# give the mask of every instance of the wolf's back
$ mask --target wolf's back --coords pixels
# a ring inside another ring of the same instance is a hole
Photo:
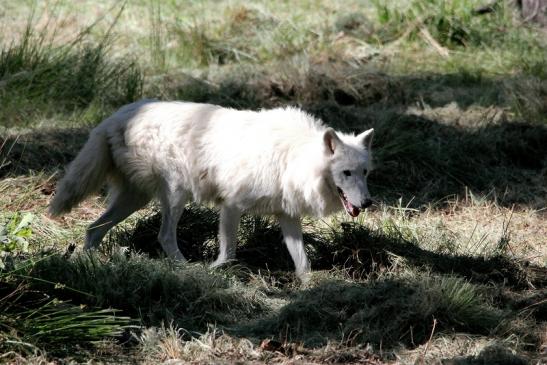
[[[70,164],[65,175],[57,185],[56,193],[51,202],[49,208],[50,215],[58,216],[68,212],[75,206],[91,194],[99,190],[104,183],[108,173],[112,166],[112,160],[105,132],[102,128],[97,128],[92,131],[88,140],[80,151],[77,156]]]

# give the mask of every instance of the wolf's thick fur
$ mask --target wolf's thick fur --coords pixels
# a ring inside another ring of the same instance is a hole
[[[323,217],[344,207],[349,214],[355,216],[371,202],[366,183],[367,172],[370,168],[370,147],[374,130],[369,130],[357,136],[336,132],[304,112],[294,108],[281,108],[256,112],[235,110],[208,104],[144,100],[125,106],[96,127],[60,182],[49,210],[53,216],[68,212],[71,208],[96,191],[108,180],[110,205],[105,213],[87,229],[85,249],[89,249],[97,246],[109,229],[145,205],[153,198],[158,198],[161,204],[162,222],[158,238],[167,255],[176,259],[185,260],[177,246],[176,227],[185,205],[191,199],[197,202],[213,202],[221,206],[219,231],[220,255],[213,265],[220,265],[235,257],[237,227],[242,213],[272,214],[278,217],[285,241],[296,267],[297,274],[302,275],[309,271],[309,263],[303,246],[300,216],[307,215]]]

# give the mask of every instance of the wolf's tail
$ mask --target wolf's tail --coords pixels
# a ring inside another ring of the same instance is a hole
[[[51,202],[49,207],[49,211],[52,216],[58,216],[68,212],[76,205],[82,201],[91,194],[99,190],[106,180],[107,174],[112,168],[112,158],[106,136],[103,130],[97,128],[91,132],[90,137],[76,157],[69,166],[65,175],[57,185],[56,193]]]

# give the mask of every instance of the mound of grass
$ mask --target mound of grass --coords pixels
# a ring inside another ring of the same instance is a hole
[[[322,345],[329,340],[346,341],[350,344],[367,343],[389,347],[401,343],[411,347],[425,342],[431,334],[435,322],[436,331],[459,329],[472,333],[486,334],[496,326],[503,316],[501,311],[491,306],[481,294],[479,288],[461,279],[449,277],[418,275],[405,278],[384,278],[363,283],[353,283],[338,281],[324,281],[310,289],[296,293],[290,303],[283,307],[277,315],[260,323],[259,328],[266,328],[274,335],[290,341],[303,341],[309,345]]]
[[[166,260],[153,260],[137,255],[126,256],[117,252],[107,259],[101,259],[98,254],[85,254],[69,260],[60,255],[53,255],[37,263],[28,276],[41,279],[33,284],[45,290],[53,290],[57,296],[69,299],[76,303],[84,303],[101,307],[111,307],[119,309],[126,315],[140,317],[146,325],[172,321],[187,330],[203,330],[207,323],[228,324],[249,317],[253,317],[264,309],[260,294],[247,289],[233,277],[224,276],[222,272],[213,273],[198,265],[180,266]],[[44,280],[53,284],[46,284]]]

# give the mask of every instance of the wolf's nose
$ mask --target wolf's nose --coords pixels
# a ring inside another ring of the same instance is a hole
[[[362,208],[364,209],[367,208],[372,205],[373,201],[370,199],[366,199],[362,202],[361,207]]]

